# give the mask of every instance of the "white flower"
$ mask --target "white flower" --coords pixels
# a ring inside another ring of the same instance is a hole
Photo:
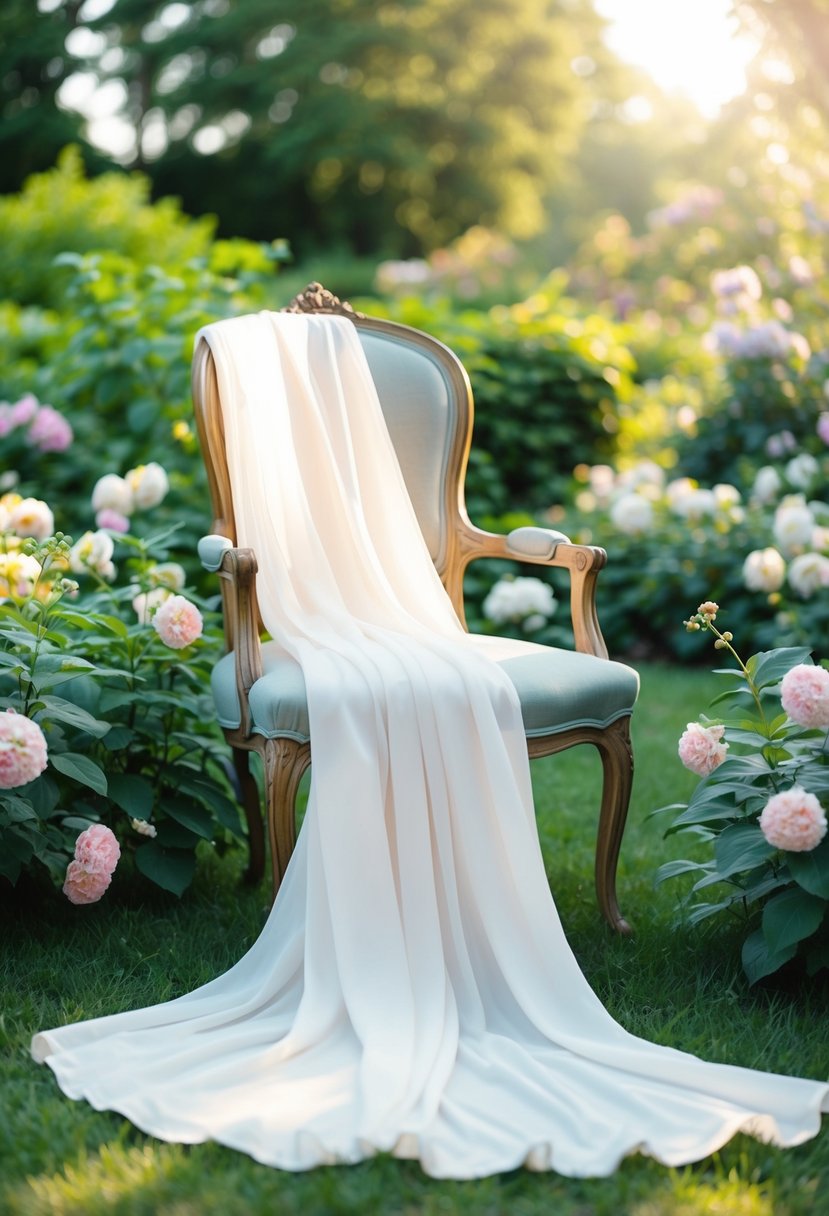
[[[651,485],[662,489],[665,479],[664,470],[654,462],[649,460],[640,460],[636,465],[620,474],[618,480],[618,487],[628,490],[637,490],[644,486]]]
[[[712,491],[716,508],[721,511],[728,511],[742,502],[739,490],[733,485],[726,483],[715,484]]]
[[[123,516],[129,516],[134,509],[133,492],[126,480],[114,473],[109,473],[100,478],[94,486],[91,499],[91,504],[94,511],[111,510]]]
[[[169,488],[169,482],[166,472],[160,464],[151,461],[148,465],[141,465],[128,471],[125,478],[131,490],[136,507],[145,509],[158,505],[164,498]]]
[[[92,570],[108,581],[115,577],[116,569],[111,559],[114,551],[114,542],[107,532],[101,530],[94,532],[88,531],[72,546],[69,556],[70,568],[75,572],[82,573]]]
[[[821,552],[829,550],[829,527],[818,525],[813,531],[810,543],[813,550]]]
[[[817,460],[807,452],[802,452],[787,463],[785,467],[785,473],[787,478],[792,485],[800,489],[808,489],[820,469]]]
[[[155,838],[157,834],[157,830],[154,825],[145,820],[135,818],[131,818],[131,825],[138,834],[151,838]]]
[[[132,599],[132,606],[138,618],[139,623],[143,625],[149,624],[155,612],[173,593],[168,587],[159,586],[148,592],[141,592]]]
[[[649,531],[653,525],[654,513],[651,502],[642,495],[636,492],[630,492],[623,495],[614,502],[610,509],[610,518],[615,527],[624,532],[637,533],[643,533]]]
[[[615,484],[615,473],[611,466],[604,464],[590,466],[589,473],[589,483],[592,491],[598,501],[604,503],[608,500],[613,491]]]
[[[510,578],[506,577],[499,580],[492,588],[483,603],[483,610],[486,617],[495,623],[516,622],[525,622],[525,628],[541,627],[530,623],[534,617],[541,617],[545,620],[554,614],[557,607],[551,587],[537,578],[527,577]]]
[[[777,471],[771,466],[764,466],[757,471],[752,491],[752,497],[761,504],[769,504],[777,498],[782,488],[782,481]]]
[[[784,559],[776,549],[770,547],[763,550],[756,550],[748,554],[743,565],[743,579],[747,588],[754,591],[773,592],[779,590],[785,580],[786,565]]]
[[[805,553],[793,558],[790,564],[788,575],[789,583],[793,590],[804,599],[808,599],[816,592],[825,587],[829,586],[829,558],[821,554],[813,553]]]
[[[177,563],[170,562],[155,565],[148,572],[147,576],[152,586],[168,588],[175,592],[180,592],[184,589],[186,581],[186,574],[182,566]]]
[[[721,297],[745,296],[757,302],[762,296],[762,286],[756,273],[750,266],[742,265],[731,269],[714,272],[711,278],[711,286],[714,294]]]
[[[54,518],[52,512],[44,501],[31,498],[26,498],[21,500],[11,509],[9,521],[9,528],[20,537],[30,537],[36,540],[43,540],[54,533]]]
[[[773,530],[774,537],[779,547],[785,552],[791,553],[810,542],[815,523],[814,517],[801,494],[784,498],[775,512]]]
[[[680,515],[684,513],[680,505],[684,499],[696,491],[697,485],[692,479],[685,477],[672,480],[665,488],[665,493],[669,506]]]
[[[673,505],[675,512],[692,521],[696,521],[714,514],[717,506],[714,492],[710,489],[694,488],[683,496],[676,499]]]

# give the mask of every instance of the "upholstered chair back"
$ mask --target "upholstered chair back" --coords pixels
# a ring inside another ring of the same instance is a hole
[[[471,418],[470,392],[466,373],[454,354],[435,340],[409,327],[369,318],[358,318],[355,322],[378,393],[388,428],[427,545],[440,574],[444,572],[449,544],[449,532],[456,524],[460,481],[467,453]]]

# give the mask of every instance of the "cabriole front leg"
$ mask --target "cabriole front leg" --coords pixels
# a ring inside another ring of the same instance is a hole
[[[299,783],[311,761],[310,742],[301,743],[291,738],[282,737],[266,740],[264,750],[265,774],[268,824],[273,875],[273,892],[276,896],[296,842],[296,799]]]
[[[598,831],[595,867],[595,877],[598,902],[602,913],[611,927],[623,934],[630,934],[632,929],[619,910],[616,892],[616,877],[619,854],[631,795],[633,774],[633,755],[630,734],[630,718],[625,716],[603,730],[595,742],[602,760],[604,779]]]

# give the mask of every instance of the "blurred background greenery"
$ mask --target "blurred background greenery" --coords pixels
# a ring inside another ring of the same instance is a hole
[[[469,366],[478,408],[467,496],[474,518],[494,527],[544,521],[611,549],[615,560],[604,578],[615,608],[604,623],[615,654],[688,654],[680,623],[701,597],[723,598],[741,622],[745,646],[821,640],[829,623],[829,363],[825,249],[829,220],[829,0],[705,0],[694,6],[624,0],[238,0],[8,0],[0,14],[0,391],[10,403],[30,391],[66,416],[76,437],[68,451],[43,451],[19,431],[4,436],[3,489],[50,499],[60,529],[76,533],[90,525],[89,491],[100,473],[160,460],[173,487],[152,526],[180,521],[183,555],[209,523],[204,477],[190,421],[188,363],[194,331],[206,320],[259,307],[280,307],[312,277],[370,311],[412,323],[450,342]],[[524,620],[488,622],[481,606],[498,568],[470,576],[471,624],[525,629]],[[785,573],[746,576],[744,562],[772,546]],[[779,514],[803,505],[813,527],[783,541]],[[551,619],[538,638],[563,641],[563,624]]]

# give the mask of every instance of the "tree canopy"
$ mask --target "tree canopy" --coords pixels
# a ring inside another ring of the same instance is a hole
[[[122,113],[135,136],[121,163],[147,170],[158,193],[177,194],[191,213],[215,212],[236,234],[265,239],[284,234],[300,249],[339,242],[360,252],[409,253],[442,244],[474,223],[490,224],[517,238],[533,236],[545,225],[545,199],[564,170],[589,113],[590,89],[585,80],[607,54],[600,42],[601,23],[588,0],[301,0],[177,0],[173,4],[147,0],[98,0],[44,0],[51,10],[39,19],[86,31],[68,44],[76,50],[75,67],[124,84]]]

